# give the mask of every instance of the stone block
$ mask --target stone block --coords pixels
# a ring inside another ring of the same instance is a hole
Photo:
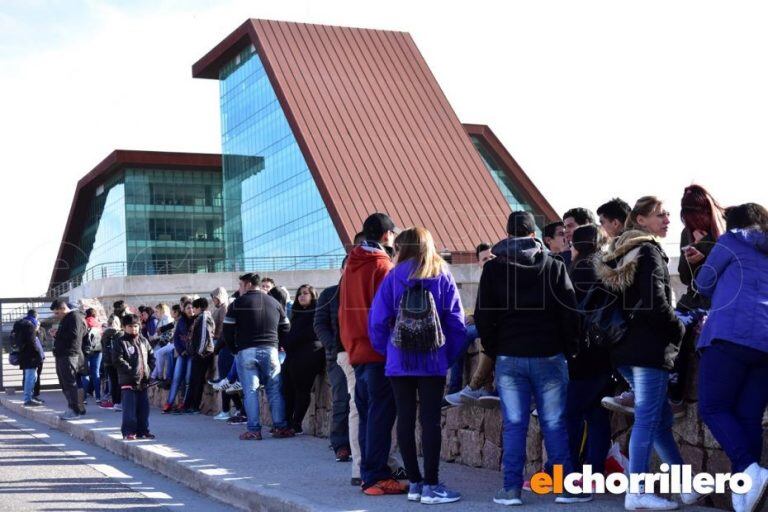
[[[496,409],[492,409],[490,410],[485,410],[483,423],[485,438],[498,446],[501,446],[503,428],[500,410]]]
[[[446,419],[445,424],[445,428],[455,430],[466,427],[466,425],[462,424],[462,420],[461,409],[464,407],[451,407],[445,411],[445,415]]]
[[[458,430],[458,434],[460,449],[460,460],[462,464],[474,467],[482,467],[482,457],[483,439],[480,433],[476,431],[465,429]]]
[[[685,464],[691,465],[694,474],[704,470],[706,457],[703,448],[686,444],[682,444],[680,447],[680,453]]]
[[[482,451],[482,467],[487,468],[485,469],[499,470],[501,466],[502,451],[501,447],[492,442],[491,442],[486,439]]]
[[[458,408],[459,410],[461,428],[464,428],[476,431],[481,431],[483,423],[485,409],[471,406],[463,406]]]

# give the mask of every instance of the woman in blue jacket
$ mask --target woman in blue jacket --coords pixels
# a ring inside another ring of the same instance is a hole
[[[459,355],[463,347],[465,334],[464,315],[458,290],[445,262],[437,252],[431,234],[425,228],[415,227],[404,231],[396,238],[397,264],[382,282],[373,301],[369,318],[369,332],[373,349],[386,356],[385,375],[391,379],[397,410],[397,438],[410,484],[408,500],[429,504],[457,502],[462,495],[447,489],[439,482],[438,475],[441,444],[441,404],[448,369]],[[422,435],[422,448],[424,459],[424,474],[423,479],[418,464],[415,436],[417,397]],[[418,308],[406,307],[406,298],[415,300],[426,314],[418,316]]]
[[[176,323],[173,338],[173,342],[176,354],[173,377],[171,386],[167,400],[162,409],[161,412],[165,414],[172,413],[182,413],[185,409],[185,404],[182,403],[178,408],[173,407],[183,378],[188,388],[190,381],[192,360],[190,356],[187,352],[187,345],[192,334],[193,316],[193,309],[192,302],[187,302],[182,305],[182,313]]]
[[[701,353],[699,373],[699,410],[702,418],[731,461],[733,472],[746,472],[752,479],[752,489],[745,495],[732,494],[734,511],[756,511],[765,500],[768,493],[768,470],[759,466],[762,448],[762,415],[768,403],[768,210],[757,204],[750,203],[726,209],[726,233],[719,238],[695,280],[697,292],[712,299],[710,313],[704,324],[697,346]]]

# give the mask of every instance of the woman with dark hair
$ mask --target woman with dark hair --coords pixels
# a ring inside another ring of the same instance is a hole
[[[323,347],[314,330],[314,319],[318,293],[312,286],[305,284],[298,288],[290,317],[291,327],[289,332],[282,341],[286,356],[283,366],[287,372],[283,376],[283,391],[284,389],[286,419],[296,435],[303,433],[302,423],[310,404],[312,387],[317,376],[321,374],[325,366],[325,355]]]
[[[700,416],[731,461],[733,472],[745,472],[752,478],[752,489],[745,495],[732,494],[733,509],[737,511],[759,510],[768,495],[768,470],[760,466],[762,451],[762,415],[768,403],[768,285],[768,211],[758,204],[748,203],[726,210],[727,232],[720,237],[694,281],[695,289],[703,296],[711,299],[711,309],[696,346],[701,353],[698,387]]]
[[[606,456],[610,447],[611,435],[611,428],[608,410],[601,406],[601,398],[612,389],[612,369],[609,352],[604,348],[592,346],[582,342],[576,354],[568,359],[569,379],[566,407],[566,416],[569,444],[573,464],[576,468],[582,463],[591,465],[593,473],[603,473]],[[572,236],[572,260],[569,273],[576,294],[577,302],[581,306],[591,287],[598,282],[594,266],[599,249],[603,242],[600,228],[592,223],[576,228]],[[583,453],[581,449],[585,428],[588,434]]]
[[[672,432],[673,416],[667,397],[669,375],[684,332],[684,326],[676,316],[671,304],[672,294],[667,258],[659,239],[666,237],[670,223],[669,214],[660,200],[652,196],[646,196],[639,199],[630,213],[626,223],[626,231],[612,242],[607,253],[597,260],[595,266],[597,277],[606,288],[616,294],[622,302],[627,319],[626,333],[621,340],[610,348],[612,363],[628,383],[635,395],[635,420],[632,428],[629,445],[630,475],[649,473],[651,452],[655,450],[664,464],[681,465],[683,461]],[[627,492],[624,507],[628,510],[648,509],[655,510],[670,510],[678,508],[678,503],[643,490],[639,493]],[[681,498],[684,504],[692,504],[701,497],[695,493],[682,493]]]
[[[174,331],[173,340],[176,355],[175,359],[173,376],[171,386],[167,400],[163,407],[161,412],[165,414],[170,413],[182,413],[185,409],[185,403],[180,404],[178,408],[174,407],[177,395],[183,378],[188,388],[191,375],[191,365],[192,361],[188,352],[188,345],[191,337],[194,318],[193,307],[192,302],[187,302],[182,305],[181,315],[177,320]]]
[[[685,188],[681,203],[681,217],[684,227],[681,236],[678,270],[681,282],[687,286],[687,290],[679,299],[676,306],[676,312],[686,326],[686,333],[684,337],[670,377],[669,397],[675,418],[683,417],[685,413],[684,400],[691,358],[695,350],[695,341],[700,329],[701,321],[710,306],[710,300],[697,292],[693,286],[693,281],[701,268],[719,236],[724,232],[725,225],[723,209],[705,188],[699,185],[692,185]]]

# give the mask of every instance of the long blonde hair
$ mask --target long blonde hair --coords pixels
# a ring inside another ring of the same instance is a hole
[[[396,251],[398,252],[397,261],[400,263],[410,260],[414,260],[416,265],[410,276],[413,279],[423,279],[436,277],[442,273],[446,264],[444,260],[437,252],[432,235],[428,230],[422,227],[412,227],[401,232],[396,238],[394,242]]]

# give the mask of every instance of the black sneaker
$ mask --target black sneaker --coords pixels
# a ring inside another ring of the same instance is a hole
[[[358,487],[362,486],[362,482],[361,478],[352,477],[350,482],[352,486],[354,486]]]
[[[566,491],[554,499],[556,503],[561,504],[565,504],[582,503],[589,502],[593,500],[593,495],[590,493],[573,494]]]
[[[38,407],[42,405],[42,404],[37,402],[33,400],[29,400],[31,401],[25,401],[23,404],[23,406],[28,407]]]
[[[397,470],[392,473],[392,477],[396,480],[408,480],[407,472],[406,472],[405,468],[401,467],[400,466]]]

